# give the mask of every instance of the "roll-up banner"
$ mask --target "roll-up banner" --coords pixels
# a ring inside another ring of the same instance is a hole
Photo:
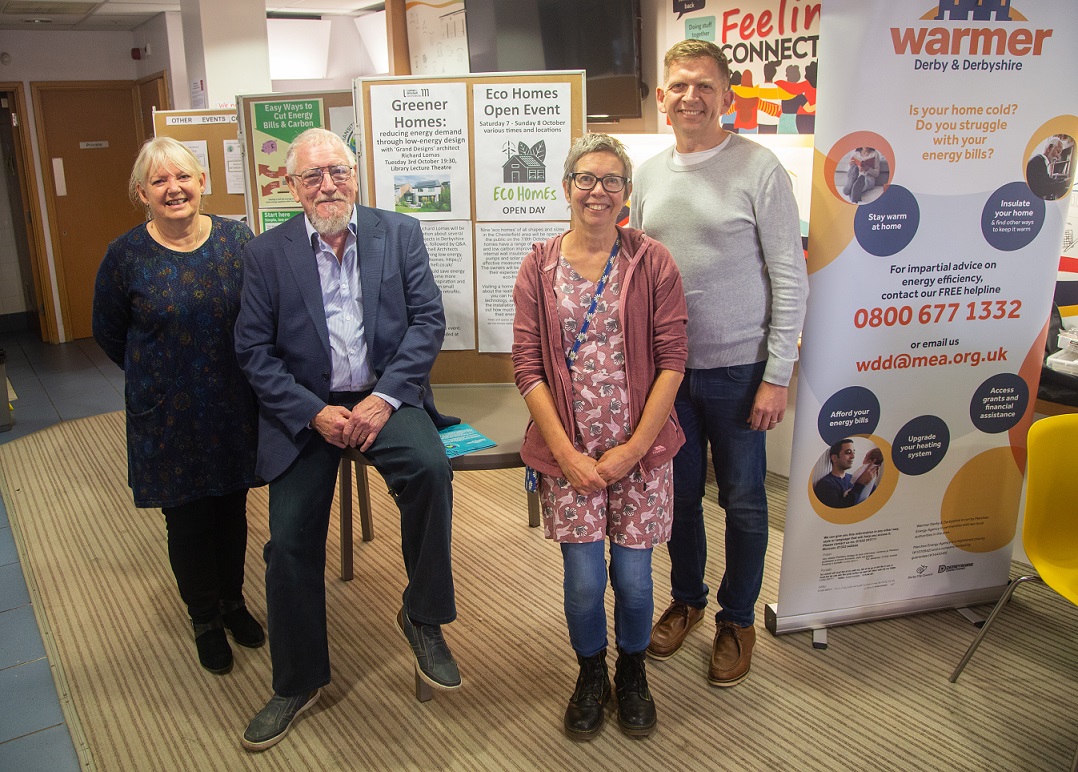
[[[822,6],[809,251],[810,295],[799,372],[788,509],[778,602],[766,608],[767,627],[775,634],[993,601],[1007,583],[1024,473],[1026,434],[1032,419],[1065,221],[1074,182],[1078,103],[1073,76],[1078,70],[1078,17],[1053,0],[872,0],[828,0]]]

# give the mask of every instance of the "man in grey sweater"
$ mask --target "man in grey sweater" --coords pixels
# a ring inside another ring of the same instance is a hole
[[[734,686],[748,675],[754,643],[755,606],[760,591],[768,537],[765,432],[783,421],[808,291],[797,207],[788,175],[772,151],[721,128],[720,117],[729,110],[732,98],[728,60],[716,45],[701,40],[685,40],[670,48],[664,59],[664,85],[657,89],[658,110],[668,116],[677,145],[644,163],[635,175],[630,223],[668,246],[682,274],[688,306],[689,359],[675,407],[687,441],[674,460],[675,496],[672,537],[669,543],[673,602],[654,626],[648,654],[658,660],[667,659],[678,650],[689,632],[703,622],[709,591],[704,579],[706,548],[702,505],[709,443],[719,488],[719,502],[726,513],[726,568],[717,593],[716,633],[707,679],[715,686]]]

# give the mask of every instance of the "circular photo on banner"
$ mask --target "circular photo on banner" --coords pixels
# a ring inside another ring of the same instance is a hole
[[[810,502],[814,511],[825,521],[837,524],[849,524],[863,521],[875,514],[891,496],[896,486],[899,474],[890,461],[891,447],[884,439],[873,435],[858,435],[841,438],[825,449],[813,467],[808,480]]]
[[[1051,134],[1043,143],[1038,143],[1035,147],[1035,151],[1027,160],[1025,174],[1026,182],[1033,194],[1042,200],[1057,200],[1066,196],[1074,184],[1075,170],[1075,139],[1067,134]]]
[[[886,189],[894,177],[895,157],[890,144],[880,135],[873,132],[862,131],[849,134],[838,140],[827,154],[824,165],[824,179],[832,193],[841,201],[851,204],[867,203],[876,200]]]

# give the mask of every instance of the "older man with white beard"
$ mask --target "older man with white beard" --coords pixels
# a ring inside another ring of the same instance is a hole
[[[462,684],[458,669],[440,630],[456,616],[450,553],[452,500],[451,469],[437,429],[454,421],[436,413],[428,377],[443,340],[445,324],[440,293],[433,279],[418,221],[405,215],[357,206],[356,159],[346,144],[332,132],[313,128],[297,136],[286,157],[288,189],[305,212],[249,242],[244,250],[245,280],[235,335],[236,355],[258,398],[260,408],[257,474],[269,483],[270,540],[265,546],[267,598],[274,695],[248,726],[241,743],[249,751],[261,751],[281,741],[298,715],[311,707],[330,678],[324,575],[329,518],[338,467],[344,448],[357,448],[384,477],[400,511],[407,582],[395,624],[411,646],[420,677],[432,686],[451,690]]]

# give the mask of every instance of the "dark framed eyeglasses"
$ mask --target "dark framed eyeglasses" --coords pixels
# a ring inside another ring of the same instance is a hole
[[[584,191],[592,190],[595,186],[597,182],[601,184],[604,190],[611,193],[621,192],[629,182],[629,178],[617,175],[607,175],[600,178],[593,174],[584,172],[574,172],[567,175],[578,189]]]
[[[316,167],[304,170],[290,176],[297,180],[307,189],[312,189],[320,187],[325,173],[329,175],[334,184],[342,184],[348,181],[352,172],[352,167],[343,165],[333,165],[325,167]]]

